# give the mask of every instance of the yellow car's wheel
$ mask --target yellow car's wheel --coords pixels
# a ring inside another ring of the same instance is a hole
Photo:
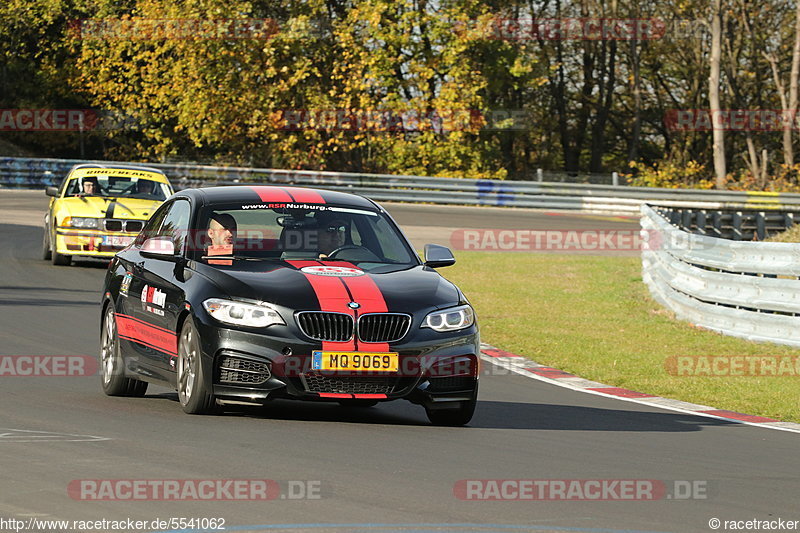
[[[43,231],[42,248],[42,260],[51,260],[51,249],[49,235],[49,230],[47,226],[45,226]]]
[[[56,243],[54,239],[51,239],[51,257],[50,257],[52,265],[63,266],[69,266],[71,262],[72,256],[58,253],[56,249]]]

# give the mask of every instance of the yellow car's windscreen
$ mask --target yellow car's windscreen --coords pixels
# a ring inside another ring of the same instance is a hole
[[[68,184],[65,192],[66,196],[96,196],[137,198],[148,200],[164,201],[171,194],[166,184],[140,177],[127,177],[103,175],[95,175],[86,177],[74,178]]]

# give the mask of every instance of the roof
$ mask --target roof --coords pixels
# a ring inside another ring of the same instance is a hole
[[[284,203],[307,204],[327,204],[363,208],[374,210],[378,209],[377,205],[369,199],[358,195],[322,189],[287,186],[276,186],[255,185],[251,186],[223,186],[192,189],[185,189],[177,194],[197,198],[202,198],[206,204],[243,202],[247,203]]]

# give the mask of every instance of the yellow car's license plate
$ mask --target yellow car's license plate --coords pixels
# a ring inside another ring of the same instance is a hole
[[[312,356],[312,370],[345,371],[397,372],[399,366],[397,353],[346,352],[313,351]]]

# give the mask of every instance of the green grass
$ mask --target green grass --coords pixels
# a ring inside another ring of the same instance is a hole
[[[799,356],[800,351],[777,345],[750,342],[700,329],[675,318],[652,299],[641,279],[641,263],[639,257],[614,257],[488,252],[460,252],[456,266],[441,270],[442,274],[460,286],[476,309],[481,327],[482,341],[527,357],[537,362],[606,384],[709,406],[800,423],[800,403],[796,399],[800,377],[680,377],[667,374],[665,360],[670,356],[692,355],[713,356]]]
[[[765,240],[771,242],[775,242],[796,243],[800,242],[800,225],[795,225],[790,228]]]

